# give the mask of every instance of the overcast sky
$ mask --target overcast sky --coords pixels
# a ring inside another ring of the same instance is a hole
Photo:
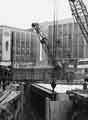
[[[30,27],[30,26],[32,22],[36,22],[51,21],[53,18],[53,7],[54,9],[53,1],[55,0],[0,0],[0,24],[3,25],[7,25],[20,28],[26,28]],[[69,5],[68,0],[56,0],[57,15],[57,19],[59,20],[67,18],[72,18],[71,13]]]

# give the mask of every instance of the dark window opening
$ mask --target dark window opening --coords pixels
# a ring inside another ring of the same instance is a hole
[[[8,45],[9,47],[8,41],[6,41],[6,51],[8,51]]]

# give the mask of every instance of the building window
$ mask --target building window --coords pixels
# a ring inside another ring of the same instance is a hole
[[[7,40],[6,42],[6,46],[5,44],[6,48],[6,51],[8,51],[8,48],[9,44]]]
[[[16,37],[15,35],[16,39],[16,47],[19,48],[20,48],[20,32],[16,32]]]

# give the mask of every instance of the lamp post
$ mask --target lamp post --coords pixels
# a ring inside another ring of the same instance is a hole
[[[52,100],[55,101],[56,99],[56,94],[55,90],[56,84],[55,80],[53,79],[51,83],[52,91]]]

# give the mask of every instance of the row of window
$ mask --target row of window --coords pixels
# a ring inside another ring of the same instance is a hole
[[[30,48],[31,46],[31,42],[29,40],[25,41],[20,41],[16,40],[16,47],[19,48]]]
[[[19,48],[30,48],[31,46],[31,33],[21,32],[17,32],[15,33],[16,47]]]
[[[24,48],[26,49],[23,48],[19,49],[21,48],[16,48],[16,54],[18,55],[22,54],[20,55],[27,55],[31,56],[31,48]]]
[[[62,50],[58,49],[56,50],[57,56],[55,57],[59,57],[58,58],[62,56],[67,57],[69,56],[69,53],[66,49],[70,48],[70,53],[72,57],[84,57],[84,47],[85,47],[84,43],[84,39],[79,27],[80,26],[76,23],[72,24],[74,23],[70,23],[66,24],[61,24],[57,25],[57,38],[56,36],[57,40],[55,41],[56,43],[56,47],[58,48],[62,48]],[[53,34],[50,33],[54,32],[52,30],[52,28],[53,27],[49,26],[49,41],[53,40]],[[85,48],[86,50],[87,52],[87,48]],[[52,42],[49,43],[52,44]]]
[[[15,37],[15,41],[16,47],[15,46],[16,58],[15,57],[16,61],[21,62],[31,62],[32,61],[31,54],[32,50],[31,52],[31,39],[32,35],[31,37],[31,32],[15,32],[15,36],[13,37]]]
[[[31,62],[32,60],[33,59],[29,56],[24,56],[18,55],[20,56],[16,56],[16,58],[15,58],[17,62]]]

